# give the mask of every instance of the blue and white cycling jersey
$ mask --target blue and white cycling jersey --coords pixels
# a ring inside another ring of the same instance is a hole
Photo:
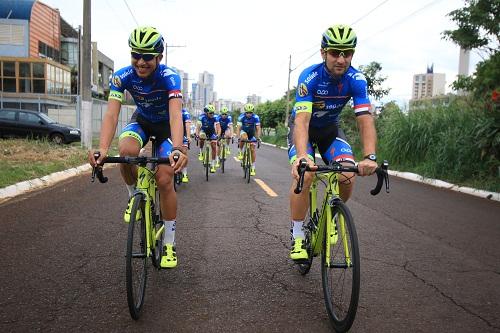
[[[222,115],[219,115],[219,121],[221,128],[221,132],[224,133],[227,129],[229,125],[232,125],[232,117],[229,115],[228,114],[226,118],[222,117]]]
[[[238,126],[245,132],[251,132],[255,131],[257,125],[260,125],[260,119],[258,115],[254,114],[253,113],[251,117],[246,117],[245,113],[242,113],[238,118]]]
[[[168,101],[173,98],[182,98],[181,89],[181,79],[177,72],[173,69],[162,64],[160,64],[155,72],[148,79],[143,79],[138,76],[133,66],[127,66],[115,72],[110,80],[110,90],[109,99],[114,99],[123,102],[124,92],[126,90],[131,94],[137,107],[137,112],[145,119],[154,123],[169,120],[169,110]]]
[[[199,116],[198,120],[198,124],[201,124],[201,129],[205,132],[211,132],[215,133],[215,123],[219,123],[219,119],[217,115],[215,115],[211,118],[206,115],[207,114],[203,114]]]
[[[341,77],[337,79],[332,77],[327,70],[323,62],[306,68],[299,76],[296,97],[296,102],[292,112],[292,118],[296,113],[307,112],[312,113],[310,122],[310,126],[319,128],[334,124],[338,124],[339,115],[343,108],[352,97],[356,116],[368,114],[371,106],[367,90],[367,82],[365,76],[359,71],[351,66]]]
[[[191,121],[191,116],[189,112],[185,109],[183,107],[182,112],[182,119],[184,123],[187,121]]]

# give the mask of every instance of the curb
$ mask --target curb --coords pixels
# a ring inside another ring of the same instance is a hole
[[[401,172],[397,171],[389,170],[389,175],[413,181],[427,184],[435,187],[447,189],[471,195],[483,198],[500,202],[500,193],[481,190],[468,187],[464,187],[450,183],[445,182],[440,180],[429,178],[416,174],[408,172]],[[263,142],[261,144],[282,149],[287,150],[287,148]],[[320,157],[320,155],[316,153],[316,157]]]
[[[80,166],[62,171],[52,173],[52,174],[39,178],[20,182],[0,189],[0,203],[10,199],[16,196],[33,190],[52,185],[56,183],[91,170],[91,166],[89,164],[85,164]]]
[[[90,164],[81,165],[81,166],[62,171],[56,172],[40,178],[21,182],[0,189],[0,203],[27,192],[52,185],[56,183],[91,170]],[[392,176],[426,184],[440,188],[443,188],[495,201],[500,201],[500,193],[481,190],[468,187],[464,187],[438,180],[424,177],[420,175],[408,172],[402,172],[389,170],[389,174]],[[287,148],[264,142],[261,142],[261,144],[286,150]],[[315,154],[319,157],[319,154]]]

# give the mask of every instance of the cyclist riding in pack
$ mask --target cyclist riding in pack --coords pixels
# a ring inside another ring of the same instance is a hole
[[[190,114],[187,110],[183,108],[182,111],[182,115],[184,134],[183,143],[183,147],[186,147],[187,150],[191,141],[190,132],[191,122],[191,118]],[[189,178],[187,172],[187,164],[182,170],[182,172],[183,176],[181,180],[184,184],[189,182]]]
[[[200,147],[199,160],[202,161],[204,160],[203,149],[205,140],[209,140],[212,148],[212,155],[210,158],[211,162],[210,163],[210,172],[215,173],[217,165],[216,166],[217,148],[217,141],[220,135],[220,131],[219,118],[215,114],[215,107],[211,104],[207,104],[204,108],[204,114],[200,115],[197,123],[196,132],[196,136],[199,137],[200,142],[199,147]]]
[[[162,35],[154,27],[138,27],[132,31],[129,37],[128,44],[131,49],[131,65],[123,68],[114,73],[110,81],[110,92],[108,100],[108,109],[103,119],[100,137],[99,150],[89,151],[89,161],[91,165],[96,166],[107,156],[108,150],[115,134],[125,90],[132,96],[137,107],[128,125],[123,128],[119,137],[119,156],[138,156],[142,147],[148,143],[150,136],[155,136],[158,144],[158,156],[170,159],[171,165],[164,164],[158,165],[156,179],[160,194],[162,218],[164,222],[165,230],[164,235],[165,253],[160,264],[164,268],[173,268],[177,266],[177,259],[175,247],[175,234],[177,210],[177,199],[173,184],[173,178],[174,172],[180,172],[187,163],[186,148],[182,146],[183,137],[181,80],[177,72],[171,68],[161,64],[164,42]],[[120,170],[129,192],[129,196],[132,197],[137,177],[137,167],[129,164],[120,164]],[[124,216],[125,223],[130,221],[130,213],[133,203],[131,198]],[[96,160],[93,155],[98,151],[101,156]],[[173,159],[174,154],[178,156],[177,162]]]
[[[229,155],[231,152],[229,146],[231,138],[233,134],[233,128],[232,117],[227,113],[229,112],[227,107],[223,105],[220,112],[219,121],[221,129],[221,138],[225,139],[227,144],[226,147],[226,155]]]
[[[261,129],[259,116],[254,113],[255,108],[253,104],[247,103],[244,107],[244,113],[239,116],[237,124],[237,137],[241,140],[248,140],[253,141],[251,146],[252,160],[252,166],[250,172],[250,176],[256,176],[256,171],[255,167],[256,155],[255,142],[260,141]],[[243,142],[239,141],[239,150],[238,159],[242,161],[243,155]]]
[[[289,159],[292,166],[293,183],[290,189],[291,229],[292,249],[289,256],[294,260],[308,259],[308,255],[304,245],[303,223],[309,206],[308,194],[314,173],[305,173],[303,191],[299,194],[294,193],[298,178],[297,165],[304,158],[310,167],[314,167],[314,150],[313,145],[317,146],[324,163],[338,162],[344,164],[355,164],[353,153],[342,130],[338,126],[340,112],[349,100],[353,98],[353,105],[363,147],[363,159],[358,164],[359,176],[372,175],[377,167],[376,158],[376,144],[377,138],[373,118],[370,112],[371,106],[367,91],[367,81],[363,74],[351,66],[351,62],[358,38],[352,28],[346,25],[333,25],[323,33],[320,52],[324,62],[306,68],[299,76],[295,103],[289,125],[290,129],[288,138],[289,152]],[[345,202],[350,198],[354,183],[354,173],[345,173],[340,176],[341,182],[339,187],[341,199]]]

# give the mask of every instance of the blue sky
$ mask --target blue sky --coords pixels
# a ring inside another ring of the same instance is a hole
[[[382,64],[382,75],[387,76],[386,86],[392,89],[386,100],[395,100],[402,104],[410,98],[413,74],[425,73],[427,66],[433,64],[435,73],[446,73],[447,87],[457,75],[459,47],[440,38],[442,31],[456,27],[446,14],[465,5],[462,0],[388,0],[372,1],[368,0],[336,1],[326,0],[290,1],[160,0],[93,0],[92,5],[92,40],[97,42],[99,50],[114,60],[116,69],[126,66],[130,61],[127,43],[128,35],[137,25],[154,25],[165,35],[168,45],[184,47],[171,47],[168,51],[168,64],[186,71],[195,82],[200,72],[207,71],[215,75],[215,88],[220,98],[244,101],[248,94],[259,94],[266,100],[278,99],[286,92],[288,76],[288,58],[292,54],[291,87],[295,86],[300,71],[312,64],[320,62],[319,45],[322,32],[334,23],[351,23],[358,36],[358,46],[352,63],[354,67],[376,61]],[[51,0],[41,0],[46,4],[59,9],[63,18],[75,27],[82,23],[83,1]],[[480,58],[474,52],[471,56],[471,72]]]

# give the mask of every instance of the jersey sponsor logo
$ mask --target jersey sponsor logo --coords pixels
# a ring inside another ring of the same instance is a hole
[[[119,92],[114,91],[110,91],[109,96],[109,98],[114,99],[120,100],[121,102],[123,94]]]
[[[133,72],[133,68],[130,69],[123,73],[119,75],[120,79],[123,79],[129,75]]]
[[[138,85],[133,84],[132,87],[134,90],[141,91],[143,90],[143,87]]]
[[[345,147],[341,148],[341,152],[346,153],[352,153],[352,150],[348,148],[343,148]]]
[[[314,72],[310,73],[305,80],[305,83],[309,84],[311,80],[315,78],[318,74],[315,70]]]
[[[307,106],[303,105],[299,105],[295,107],[295,111],[297,112],[298,110],[298,112],[307,110],[308,108]]]
[[[331,110],[340,109],[346,104],[342,103],[338,103],[340,104],[335,104],[327,105],[326,108],[327,110]]]
[[[325,105],[325,101],[317,101],[313,103],[313,107],[316,109],[321,110],[325,109],[326,103]]]
[[[119,76],[118,75],[114,75],[116,76],[113,76],[112,81],[113,85],[119,88],[121,87],[121,80]]]
[[[170,80],[172,85],[175,86],[176,85],[176,81],[174,77],[172,76],[171,75]]]
[[[308,91],[307,86],[303,83],[302,82],[299,86],[298,91],[299,96],[302,97],[306,96],[308,93]]]
[[[355,80],[359,80],[364,81],[366,82],[366,78],[365,77],[362,73],[358,72],[359,73],[355,73],[354,76]]]
[[[313,117],[316,118],[320,118],[328,114],[328,111],[317,111],[313,113]]]
[[[328,90],[322,89],[318,89],[316,93],[319,95],[320,95],[324,96],[329,94]]]

